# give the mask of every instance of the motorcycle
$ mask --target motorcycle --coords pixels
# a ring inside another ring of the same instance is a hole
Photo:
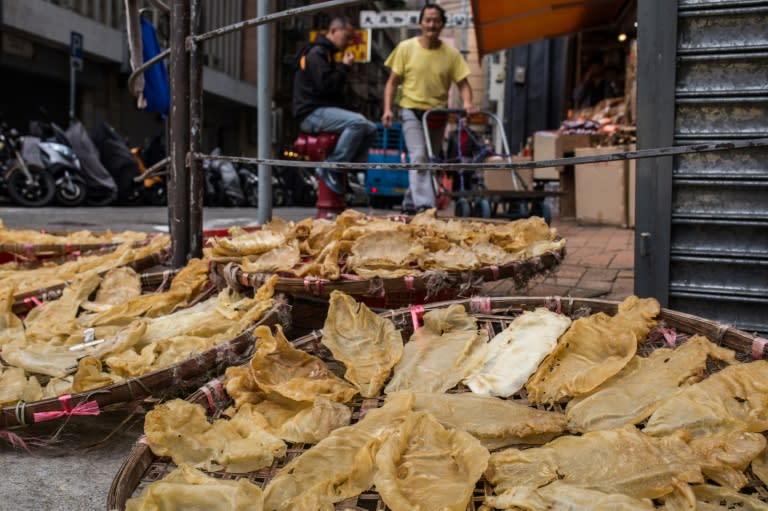
[[[207,206],[242,206],[246,201],[240,182],[240,177],[235,167],[231,162],[219,160],[203,160],[203,172],[205,185],[204,198],[204,204]],[[210,155],[216,156],[220,155],[222,150],[215,148]]]
[[[249,165],[241,165],[237,171],[240,178],[241,186],[247,206],[258,207],[258,194],[259,180],[257,167]],[[287,201],[285,184],[279,175],[273,171],[271,180],[272,184],[272,203],[273,207],[280,207],[285,206]]]
[[[4,122],[0,122],[0,184],[0,188],[7,193],[13,202],[22,206],[35,207],[40,207],[48,205],[52,202],[55,192],[55,183],[52,175],[45,169],[39,166],[28,164],[22,156],[24,142],[16,129],[8,129]]]
[[[54,123],[44,123],[33,122],[30,127],[30,132],[36,135],[28,138],[36,142],[44,168],[53,176],[55,183],[54,202],[60,205],[70,207],[75,207],[83,204],[87,197],[87,187],[79,157],[72,148],[63,130]]]

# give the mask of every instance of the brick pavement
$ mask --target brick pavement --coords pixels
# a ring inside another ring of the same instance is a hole
[[[611,226],[595,225],[580,225],[573,219],[553,218],[553,225],[566,240],[566,255],[561,265],[553,274],[533,280],[527,290],[519,291],[514,289],[514,284],[510,279],[484,284],[484,294],[494,296],[569,296],[587,298],[601,298],[619,301],[632,294],[634,289],[634,230]]]

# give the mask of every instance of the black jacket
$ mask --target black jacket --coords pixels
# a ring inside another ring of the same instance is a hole
[[[344,94],[344,89],[350,66],[334,61],[334,54],[339,51],[332,42],[323,36],[319,36],[315,43],[309,45],[298,54],[296,61],[296,71],[293,87],[293,116],[299,123],[317,108],[322,107],[345,107]]]

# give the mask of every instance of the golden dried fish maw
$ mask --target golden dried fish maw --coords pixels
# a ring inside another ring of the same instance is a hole
[[[698,383],[682,390],[663,402],[649,418],[644,433],[652,435],[666,435],[681,429],[686,431],[691,437],[696,437],[731,431],[763,432],[768,429],[768,361],[759,360],[753,362],[729,366]]]
[[[480,263],[484,265],[502,265],[517,259],[514,255],[506,251],[498,245],[488,242],[481,242],[470,246],[470,248],[475,254]]]
[[[11,287],[0,288],[0,350],[4,344],[13,343],[24,343],[26,339],[24,330],[24,326],[22,322],[12,311],[14,300],[14,289]]]
[[[465,382],[475,394],[505,397],[511,396],[520,390],[530,376],[534,373],[541,362],[556,347],[558,338],[567,330],[571,323],[570,317],[555,313],[543,308],[538,308],[534,311],[525,311],[504,330],[495,336],[488,344],[488,350],[481,368],[471,374]]]
[[[539,410],[513,401],[487,396],[480,396],[468,392],[439,394],[415,392],[413,410],[430,412],[443,426],[465,431],[479,440],[485,448],[492,450],[513,445],[528,444],[544,444],[565,431],[566,425],[565,417],[562,413]],[[401,393],[388,395],[388,401]]]
[[[157,406],[145,416],[145,432],[150,447],[154,453],[160,456],[168,456],[178,465],[182,463],[208,470],[217,470],[223,467],[227,472],[240,473],[251,472],[272,464],[275,458],[284,456],[286,447],[281,440],[266,432],[260,424],[263,420],[247,406],[239,410],[231,420],[220,419],[211,423],[207,421],[203,407],[182,400],[176,399]]]
[[[228,395],[233,399],[235,408],[238,408],[247,403],[251,403],[255,404],[261,402],[265,396],[254,380],[249,366],[246,365],[242,366],[232,366],[227,368],[225,374],[225,388]]]
[[[121,353],[139,344],[147,329],[147,321],[142,319],[137,319],[129,324],[128,326],[119,330],[114,334],[104,338],[104,342],[92,348],[87,348],[87,353],[91,356],[100,359],[110,355]]]
[[[286,244],[259,255],[246,257],[240,261],[240,266],[243,271],[251,273],[268,273],[284,271],[289,271],[300,262],[300,253],[297,240],[292,240]]]
[[[343,229],[341,236],[341,240],[352,241],[356,240],[362,236],[373,232],[382,231],[390,231],[399,230],[399,225],[386,218],[375,218],[367,218]]]
[[[562,336],[553,352],[547,356],[526,384],[529,400],[533,403],[555,403],[589,393],[622,369],[636,353],[638,340],[643,339],[655,324],[653,318],[661,311],[658,302],[652,298],[640,300],[635,297],[629,297],[619,307],[619,311],[613,316],[599,313],[574,321],[566,333]]]
[[[441,250],[434,252],[424,252],[418,259],[419,266],[425,270],[433,270],[437,269],[449,271],[459,271],[472,270],[480,267],[480,262],[474,252],[456,245],[452,245],[446,250]]]
[[[4,370],[0,366],[0,406],[18,403],[18,401],[31,402],[40,400],[43,396],[43,390],[39,382],[35,376],[30,376],[28,379],[25,372],[22,368],[11,367]]]
[[[357,495],[373,486],[374,460],[381,443],[399,427],[410,412],[413,397],[404,395],[387,403],[380,408],[370,410],[361,421],[348,427],[340,428],[282,468],[267,486],[264,493],[264,509],[269,511],[332,510],[335,503]]]
[[[540,487],[555,481],[609,493],[619,493],[638,498],[659,498],[673,491],[673,484],[677,481],[692,483],[704,482],[696,456],[683,439],[676,436],[656,438],[645,435],[631,425],[620,429],[587,433],[582,436],[568,436],[560,437],[541,447],[523,450],[512,448],[491,455],[485,475],[494,486],[497,495],[523,487]]]
[[[723,486],[738,490],[742,488],[748,483],[748,479],[743,472],[753,459],[757,457],[765,449],[766,441],[764,434],[735,431],[726,433],[702,437],[694,439],[689,443],[694,452],[699,455],[703,474],[709,479]]]
[[[351,255],[346,263],[351,270],[365,269],[373,271],[379,268],[390,269],[407,269],[414,263],[423,249],[416,239],[407,231],[377,231],[365,235],[356,240],[351,247]]]
[[[395,367],[393,376],[385,388],[386,393],[407,390],[418,392],[444,392],[456,385],[482,365],[486,355],[488,334],[485,330],[479,331],[475,319],[467,313],[461,305],[455,304],[446,308],[433,310],[424,315],[424,326],[415,331],[409,342],[405,344],[402,358]]]
[[[338,402],[344,403],[350,400],[358,392],[355,388],[332,373],[322,360],[292,346],[283,335],[282,329],[278,324],[274,336],[267,325],[254,328],[253,334],[257,339],[257,350],[252,359],[250,365],[254,379],[259,387],[272,399],[279,401],[286,399],[293,401],[313,401],[317,395],[321,395]]]
[[[339,239],[341,234],[336,225],[333,221],[318,219],[311,222],[311,229],[308,236],[300,243],[300,247],[301,251],[313,257],[320,253],[330,242]]]
[[[43,394],[42,399],[47,399],[56,397],[73,392],[71,389],[72,380],[71,376],[64,378],[51,378],[48,382],[43,390]]]
[[[675,350],[663,348],[655,350],[646,358],[635,356],[621,371],[598,387],[592,394],[575,398],[569,402],[566,410],[570,430],[580,432],[614,428],[629,424],[637,424],[648,418],[662,402],[681,388],[694,384],[704,377],[708,359],[715,359],[725,361],[731,364],[736,363],[734,351],[717,346],[704,337],[696,335]]]
[[[313,218],[305,218],[294,225],[291,229],[290,233],[286,237],[289,239],[296,239],[303,240],[309,237],[311,233],[313,225]]]
[[[344,363],[346,367],[345,378],[356,386],[363,397],[374,397],[379,395],[392,369],[399,361],[403,352],[402,336],[391,320],[381,317],[370,311],[366,305],[341,292],[334,290],[330,296],[330,303],[326,320],[323,329],[322,343],[330,349],[335,359]]]
[[[489,496],[484,500],[484,504],[495,509],[537,511],[543,510],[582,511],[598,510],[607,511],[652,511],[657,508],[648,499],[640,499],[618,494],[612,494],[558,482],[554,482],[546,486],[539,488],[521,486],[508,491],[500,496]]]
[[[708,485],[696,485],[691,487],[697,500],[697,510],[707,511],[716,510],[730,510],[737,509],[745,511],[768,511],[768,505],[755,497],[739,493],[730,489],[706,484]]]
[[[377,470],[374,475],[374,484],[383,501],[394,511],[407,511],[415,509],[426,511],[462,511],[466,509],[477,481],[487,466],[489,453],[474,437],[463,431],[455,429],[447,430],[430,414],[425,412],[414,412],[407,417],[396,433],[384,440],[376,455],[375,461]]]
[[[47,342],[54,338],[65,338],[80,328],[75,321],[80,306],[99,285],[101,278],[95,272],[89,272],[76,279],[71,285],[66,287],[59,299],[46,302],[31,310],[24,322],[26,330],[26,339],[30,342],[42,341]]]
[[[276,402],[265,400],[253,406],[253,410],[261,414],[267,423],[265,429],[276,436],[288,442],[314,444],[325,438],[333,431],[341,427],[348,426],[351,419],[352,409],[345,405],[318,395],[313,402]]]
[[[210,241],[211,249],[211,259],[216,260],[219,258],[238,257],[261,254],[282,245],[286,242],[285,236],[279,233],[263,229],[244,234],[235,238],[215,238]]]
[[[555,236],[554,229],[550,229],[544,220],[538,217],[530,217],[530,218],[518,220],[490,228],[490,233],[489,241],[500,246],[508,252],[517,252],[525,249],[534,242],[544,240],[549,241],[554,240]]]
[[[246,479],[230,480],[210,477],[186,465],[182,465],[160,481],[153,482],[143,490],[139,496],[126,501],[126,511],[192,510],[223,511],[263,511],[262,493],[259,487]]]
[[[116,382],[112,375],[103,372],[101,361],[93,357],[87,356],[79,360],[78,367],[73,380],[72,387],[72,391],[77,393],[107,386]]]
[[[105,310],[110,308],[115,305],[121,304],[136,298],[141,295],[141,280],[136,271],[129,267],[120,267],[108,271],[104,276],[92,302],[85,302],[82,307],[88,310]]]
[[[104,361],[107,365],[112,373],[125,378],[132,378],[140,376],[149,372],[157,356],[157,347],[156,343],[152,343],[143,347],[140,351],[128,350],[112,355],[107,356]]]
[[[80,354],[71,351],[65,346],[56,345],[40,342],[21,345],[13,343],[4,345],[1,354],[3,359],[9,364],[30,372],[55,377],[61,377],[68,373],[72,367],[76,367]]]

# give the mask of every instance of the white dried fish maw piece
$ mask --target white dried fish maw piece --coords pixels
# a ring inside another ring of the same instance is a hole
[[[525,385],[529,400],[534,404],[563,402],[569,398],[587,394],[621,370],[636,353],[638,340],[643,339],[656,323],[654,319],[660,311],[660,304],[654,298],[640,299],[632,295],[622,302],[617,313],[613,316],[600,313],[576,320],[559,340],[557,346],[544,360]]]
[[[766,440],[762,433],[753,433],[737,431],[696,438],[690,441],[689,445],[699,456],[703,474],[709,479],[721,485],[738,491],[749,482],[743,471],[765,449]]]
[[[332,510],[335,503],[357,495],[373,486],[374,460],[381,443],[393,433],[411,412],[412,396],[404,395],[398,399],[394,399],[380,408],[370,410],[360,422],[337,430],[282,468],[267,486],[264,493],[264,509],[269,511]]]
[[[540,410],[511,401],[489,396],[482,396],[467,392],[439,394],[415,392],[413,410],[430,412],[443,426],[464,431],[478,439],[485,448],[492,450],[519,444],[544,444],[565,431],[566,421],[563,413]],[[400,393],[388,395],[387,400],[391,399]]]
[[[353,386],[331,372],[322,360],[292,346],[284,337],[282,329],[278,324],[274,336],[268,326],[261,326],[254,329],[253,334],[258,340],[256,345],[257,349],[250,363],[253,378],[258,386],[273,400],[287,399],[291,401],[314,401],[316,396],[322,395],[332,400],[342,403],[348,402],[358,392]]]
[[[216,511],[263,511],[263,496],[260,488],[246,479],[228,480],[211,477],[186,465],[181,465],[166,477],[147,486],[139,496],[126,501],[126,511],[152,511],[178,509]]]
[[[27,377],[23,369],[16,367],[9,367],[4,370],[0,366],[0,406],[14,404],[20,401],[31,402],[40,400],[43,396],[43,390],[39,382],[35,376]]]
[[[400,361],[403,353],[403,342],[401,333],[397,330],[393,322],[374,313],[364,304],[341,292],[334,290],[330,296],[328,313],[323,329],[322,343],[329,348],[335,359],[345,364],[346,369],[345,378],[356,386],[363,397],[369,398],[379,395],[394,366]]]
[[[258,230],[241,235],[235,238],[215,238],[210,241],[212,259],[215,260],[219,257],[237,257],[260,254],[268,251],[285,244],[286,240],[285,236],[280,233],[268,230]]]
[[[455,304],[448,307],[430,311],[424,315],[424,326],[416,330],[409,342],[405,344],[402,358],[394,369],[393,375],[385,389],[385,394],[400,391],[429,392],[438,393],[447,391],[481,366],[485,358],[488,335],[485,330],[478,330],[476,321],[461,305]]]
[[[61,377],[68,373],[69,369],[77,365],[77,359],[82,355],[71,351],[65,346],[38,342],[22,345],[13,343],[4,345],[1,353],[2,357],[8,364],[25,370],[30,373],[36,373],[53,377]]]
[[[768,511],[768,505],[755,497],[737,492],[731,489],[707,484],[705,485],[696,485],[691,487],[697,500],[697,505],[696,509],[705,511],[723,509],[737,509],[747,511]]]
[[[129,266],[111,269],[104,276],[92,302],[83,302],[82,307],[87,310],[95,310],[107,308],[123,303],[136,298],[141,295],[141,280],[138,274]]]
[[[406,268],[414,263],[423,249],[409,231],[375,231],[360,237],[351,245],[351,255],[348,260],[347,264],[353,271],[360,267],[370,269],[379,267],[392,268]]]
[[[695,454],[682,438],[675,436],[656,438],[645,435],[632,426],[614,430],[590,432],[578,437],[568,436],[560,437],[541,447],[523,450],[512,448],[492,454],[485,475],[494,486],[497,495],[520,486],[539,487],[558,480],[565,483],[610,493],[619,493],[638,498],[657,498],[672,492],[674,481],[693,483],[703,482],[703,477]]]
[[[285,441],[296,443],[308,443],[315,444],[330,435],[332,431],[349,425],[351,419],[352,411],[348,406],[331,400],[319,395],[311,402],[290,403],[286,402],[279,403],[265,400],[253,406],[253,410],[261,414],[266,422],[265,429]]]
[[[505,491],[503,495],[486,497],[484,504],[495,509],[538,511],[542,510],[565,511],[590,511],[594,510],[609,511],[651,511],[656,509],[652,502],[646,499],[639,499],[620,494],[612,494],[558,482],[554,482],[541,488],[522,486]]]
[[[414,412],[408,416],[396,432],[383,441],[375,459],[377,469],[374,475],[374,484],[383,501],[394,511],[407,511],[415,509],[426,511],[462,511],[466,509],[476,483],[487,466],[489,453],[476,439],[464,431],[445,428],[428,412]]]
[[[534,311],[525,311],[488,343],[488,351],[481,368],[469,376],[464,382],[475,394],[505,397],[513,395],[521,389],[530,376],[534,373],[541,362],[556,347],[558,338],[567,330],[572,322],[568,316],[552,312],[544,308],[538,308]]]
[[[249,273],[268,273],[284,271],[289,271],[300,262],[300,253],[297,240],[293,240],[284,245],[279,246],[261,254],[244,258],[239,263],[242,270]]]
[[[14,287],[4,287],[0,289],[0,350],[4,344],[12,343],[18,343],[23,344],[26,340],[23,323],[12,311],[14,300]]]
[[[418,263],[421,268],[425,270],[432,270],[439,269],[449,271],[460,271],[471,270],[479,268],[481,264],[475,253],[470,250],[457,245],[453,245],[445,250],[439,250],[435,252],[426,252],[418,258]]]
[[[703,336],[695,335],[677,349],[660,348],[654,351],[646,359],[636,356],[617,374],[602,384],[591,394],[575,398],[568,403],[566,410],[570,430],[581,432],[616,428],[628,424],[637,424],[648,418],[663,401],[680,389],[698,382],[704,377],[708,359],[716,359],[732,364],[736,363],[734,351],[716,345]]]
[[[733,365],[713,374],[706,379],[682,390],[663,402],[649,418],[644,433],[652,435],[665,435],[681,429],[686,431],[691,437],[696,437],[730,431],[762,432],[768,429],[768,361],[760,360],[748,363]]]

